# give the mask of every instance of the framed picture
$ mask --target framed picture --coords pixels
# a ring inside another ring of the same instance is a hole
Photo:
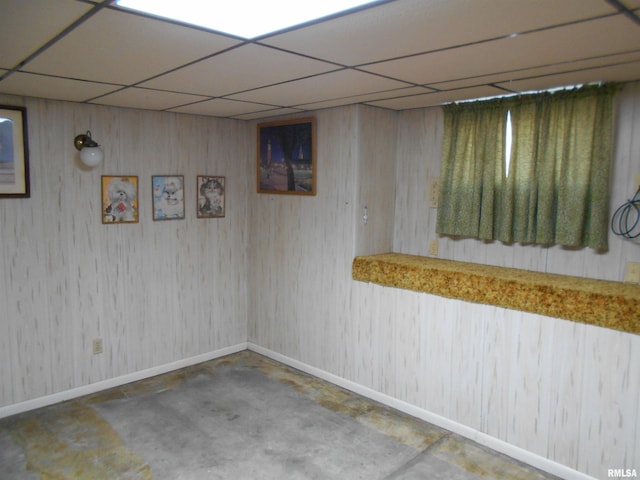
[[[304,118],[302,119],[278,121],[257,124],[257,131],[257,181],[258,193],[306,195],[316,195],[316,155],[315,118]]]
[[[138,223],[138,176],[102,176],[102,223]]]
[[[185,219],[184,189],[184,178],[181,174],[171,176],[152,176],[153,208],[153,220],[160,220]]]
[[[0,105],[0,197],[21,197],[26,198],[30,196],[30,189],[28,155],[26,108],[22,107]]]
[[[197,218],[217,218],[225,216],[225,176],[197,176]]]

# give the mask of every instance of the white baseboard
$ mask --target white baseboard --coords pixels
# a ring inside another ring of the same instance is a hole
[[[354,382],[257,345],[249,342],[248,349],[252,351],[324,380],[368,398],[462,436],[517,460],[551,474],[567,480],[597,480],[592,477],[529,451],[513,445],[464,425],[428,411],[406,402],[395,398]]]
[[[245,342],[239,344],[158,366],[83,386],[7,406],[0,408],[0,418],[6,417],[80,397],[86,395],[148,378],[228,355],[248,349]]]
[[[452,432],[534,467],[567,480],[597,480],[592,477],[546,458],[441,416],[349,380],[249,342],[239,344],[203,354],[106,380],[11,405],[0,408],[0,418],[6,417],[58,403],[169,372],[242,351],[247,349],[356,393]]]

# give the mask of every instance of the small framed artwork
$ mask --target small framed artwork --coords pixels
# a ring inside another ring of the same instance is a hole
[[[153,220],[160,220],[185,219],[184,189],[184,178],[181,174],[171,176],[152,176],[153,206]]]
[[[102,176],[102,223],[138,223],[138,176]]]
[[[27,129],[26,108],[13,106],[0,106],[0,197],[26,198],[30,196]]]
[[[197,176],[197,218],[219,218],[225,216],[225,176]]]
[[[269,122],[257,124],[257,188],[259,193],[305,195],[316,195],[316,154],[315,117],[300,119]]]

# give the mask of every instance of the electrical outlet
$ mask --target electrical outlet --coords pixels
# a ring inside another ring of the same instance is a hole
[[[627,262],[626,269],[625,282],[632,283],[640,283],[640,262]]]
[[[640,173],[638,173],[635,175],[635,179],[634,192],[637,192],[640,187]]]
[[[440,179],[436,177],[430,177],[428,185],[428,193],[429,197],[428,200],[430,208],[438,208],[439,197],[440,183]]]
[[[93,340],[93,353],[94,355],[101,354],[103,351],[102,339],[101,338],[97,338]]]
[[[430,244],[429,245],[429,254],[435,256],[439,255],[438,254],[438,240],[431,240]]]

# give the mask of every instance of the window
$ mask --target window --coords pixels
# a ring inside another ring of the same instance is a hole
[[[597,250],[607,250],[609,197],[609,175],[613,145],[613,98],[616,88],[613,84],[560,91],[445,106],[445,127],[441,176],[441,194],[437,222],[437,232],[441,234],[527,244],[560,245],[575,247],[589,246]]]

